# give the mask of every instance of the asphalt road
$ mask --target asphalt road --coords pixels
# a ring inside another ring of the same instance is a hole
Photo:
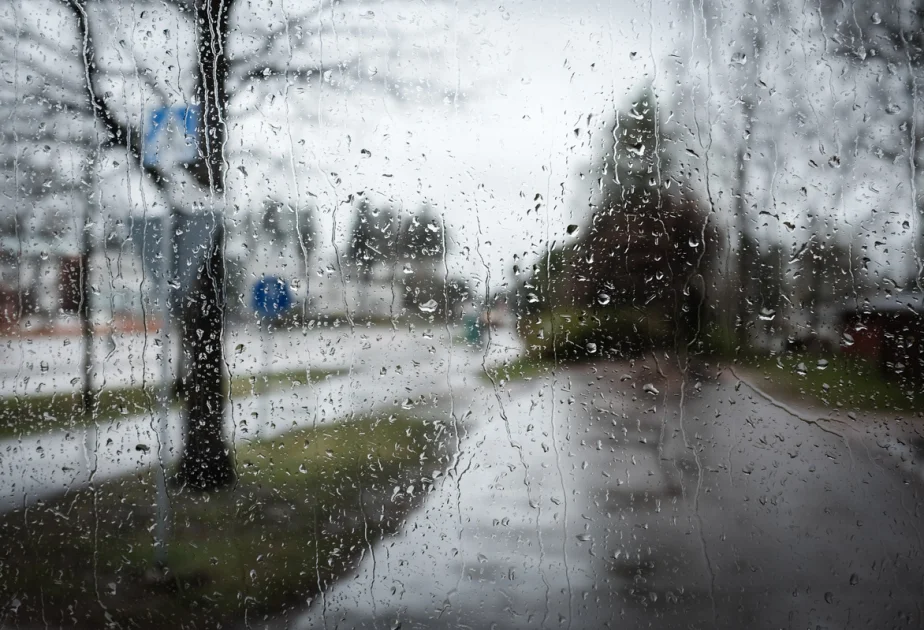
[[[269,627],[328,628],[745,628],[870,628],[921,627],[924,602],[921,525],[922,488],[915,451],[895,451],[896,440],[908,443],[916,427],[900,419],[865,418],[821,421],[800,412],[797,405],[768,399],[727,373],[712,378],[660,362],[562,369],[553,377],[464,393],[452,402],[454,418],[469,418],[457,465],[397,536],[382,541],[370,558],[301,614],[270,622]]]
[[[406,325],[394,332],[390,327],[357,327],[353,329],[345,324],[307,330],[279,330],[267,335],[254,326],[228,328],[224,341],[228,371],[234,375],[262,373],[267,367],[266,355],[268,350],[271,370],[281,371],[310,365],[315,368],[342,368],[365,360],[376,339],[383,334],[424,339],[423,334],[438,335],[444,332],[441,325],[415,327],[415,331],[408,331]],[[78,336],[51,336],[31,338],[6,338],[0,341],[0,396],[79,391],[82,386],[82,339]],[[94,338],[92,380],[93,387],[157,386],[162,378],[162,350],[160,333],[121,333],[111,336],[102,336]],[[395,351],[419,355],[417,344],[396,344]],[[172,366],[178,354],[176,334],[171,336]]]

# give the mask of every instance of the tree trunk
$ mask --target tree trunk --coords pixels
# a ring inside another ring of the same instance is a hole
[[[189,167],[201,186],[215,193],[223,193],[225,169],[223,150],[226,138],[225,118],[228,102],[227,81],[229,70],[229,61],[227,55],[230,9],[235,0],[202,0],[196,4],[198,73],[196,95],[199,100],[201,114],[200,143],[200,158]]]
[[[185,300],[182,340],[189,370],[185,382],[186,426],[185,446],[180,463],[179,482],[190,487],[203,490],[212,490],[231,484],[236,476],[230,448],[225,444],[223,432],[227,391],[224,374],[223,338],[225,293],[224,288],[224,227],[221,213],[213,213],[215,223],[204,261],[199,270],[190,293]]]
[[[186,433],[178,480],[191,487],[203,490],[213,490],[233,483],[235,475],[231,451],[225,444],[223,433],[226,395],[223,338],[226,300],[225,295],[224,224],[222,210],[211,208],[215,226],[183,311],[182,341],[188,369],[184,383]],[[225,118],[228,99],[226,82],[228,74],[227,43],[231,0],[203,0],[196,4],[198,72],[197,91],[201,115],[200,140],[200,158],[189,168],[202,187],[210,191],[214,200],[224,191],[225,169],[223,151],[226,135]]]
[[[738,227],[737,252],[737,286],[738,290],[736,310],[736,339],[739,351],[747,352],[750,345],[750,337],[747,325],[749,314],[748,298],[750,287],[750,272],[751,268],[752,244],[748,234],[747,217],[748,211],[746,197],[748,173],[746,160],[747,146],[743,144],[739,148],[737,157],[738,175],[738,194],[736,202],[736,219]]]
[[[88,416],[95,410],[95,399],[92,380],[93,358],[93,335],[90,304],[91,294],[89,277],[92,249],[91,237],[87,230],[88,218],[87,216],[83,226],[81,237],[80,265],[79,274],[79,298],[78,315],[81,327],[82,347],[81,365],[82,377],[82,405],[83,413]]]

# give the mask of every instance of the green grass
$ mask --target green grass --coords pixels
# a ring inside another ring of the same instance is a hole
[[[912,411],[920,408],[924,402],[924,392],[916,392],[898,382],[885,379],[877,366],[861,359],[840,355],[823,356],[819,355],[787,353],[781,356],[748,359],[745,363],[757,369],[760,374],[766,377],[762,382],[765,387],[778,394],[793,395],[817,401],[828,407],[847,409],[882,411]]]
[[[238,481],[234,488],[208,494],[193,494],[176,489],[171,492],[172,527],[165,575],[153,571],[155,492],[151,472],[123,477],[0,517],[0,580],[6,593],[20,601],[17,612],[0,608],[0,624],[103,627],[109,618],[121,627],[161,628],[239,626],[246,618],[253,622],[265,614],[280,613],[288,608],[304,608],[320,591],[356,566],[380,537],[396,532],[411,509],[422,501],[435,476],[442,472],[452,459],[442,422],[388,414],[303,430],[237,448]]]
[[[308,370],[303,368],[291,370],[272,372],[267,375],[261,374],[250,376],[237,376],[231,380],[231,397],[244,397],[259,393],[267,389],[271,391],[287,387],[299,387],[310,382],[314,383],[329,377],[344,375],[345,370],[320,368],[312,368]]]
[[[54,430],[74,430],[94,422],[106,422],[122,417],[149,413],[157,407],[159,391],[150,387],[133,386],[100,390],[96,412],[92,415],[83,415],[80,392],[30,394],[21,396],[8,396],[0,398],[0,438],[47,432]],[[340,375],[341,371],[328,369],[310,369],[307,374],[305,368],[271,373],[264,384],[263,375],[234,377],[230,382],[231,397],[243,397],[263,391],[267,386],[271,390],[291,386],[297,387],[309,381],[316,382],[330,376]]]
[[[655,308],[648,309],[623,306],[594,311],[562,308],[529,316],[521,320],[519,329],[530,353],[556,359],[560,362],[577,362],[602,358],[623,358],[637,356],[656,347],[669,347],[673,342],[673,324],[666,314]]]
[[[535,377],[550,374],[555,365],[553,361],[541,356],[522,356],[513,360],[487,369],[487,373],[481,372],[482,379],[489,382],[494,381],[498,382],[503,381],[508,382],[522,380],[529,380]]]

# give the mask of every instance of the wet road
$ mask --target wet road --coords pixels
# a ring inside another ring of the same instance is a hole
[[[924,601],[921,524],[921,486],[915,452],[894,450],[897,439],[907,444],[916,428],[902,420],[850,419],[834,422],[800,418],[726,373],[715,379],[661,365],[606,364],[560,370],[554,377],[510,384],[496,391],[488,385],[441,403],[467,431],[447,477],[398,535],[381,541],[359,567],[300,615],[271,621],[268,628],[460,628],[745,627],[776,628],[921,627]]]
[[[342,374],[309,384],[287,384],[266,394],[233,397],[227,409],[225,432],[236,442],[269,437],[300,427],[324,423],[380,409],[411,408],[448,395],[450,391],[461,393],[480,386],[484,363],[491,365],[518,354],[521,345],[509,328],[496,331],[489,346],[475,348],[459,345],[447,352],[453,332],[440,325],[393,329],[389,327],[348,328],[277,335],[272,367],[274,371],[307,367],[342,370]],[[157,464],[159,415],[155,411],[146,415],[130,416],[104,421],[85,429],[56,431],[0,440],[0,512],[33,504],[37,501],[85,485],[92,478],[100,480],[146,469]],[[259,337],[238,331],[225,338],[229,357],[233,356],[232,375],[257,369],[262,359]],[[182,419],[177,409],[169,414],[166,435],[166,454],[172,460],[179,456],[182,437]],[[130,348],[118,351],[127,360],[133,356]],[[244,351],[234,351],[242,343]]]
[[[386,327],[350,327],[345,324],[336,326],[327,325],[306,330],[278,330],[268,336],[268,345],[258,326],[228,328],[224,339],[227,369],[231,375],[256,374],[266,370],[265,346],[267,346],[272,371],[284,371],[309,365],[317,369],[339,369],[355,364],[364,365],[381,336],[410,337],[422,340],[445,333],[440,323],[433,326],[418,326],[411,332],[404,326],[397,330]],[[81,355],[82,341],[79,336],[7,338],[0,341],[0,395],[55,393],[80,391],[82,387]],[[149,333],[121,333],[111,336],[104,335],[94,338],[92,383],[94,387],[158,386],[162,379],[161,364],[162,350],[160,334],[156,331]],[[420,344],[396,343],[392,349],[407,359],[420,357]],[[175,334],[171,340],[174,359],[178,356]]]

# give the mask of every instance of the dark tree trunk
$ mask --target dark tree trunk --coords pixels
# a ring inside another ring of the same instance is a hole
[[[201,110],[202,124],[199,149],[202,157],[191,165],[191,171],[202,186],[218,194],[224,191],[225,168],[223,151],[226,138],[226,111],[228,103],[227,81],[229,70],[229,60],[227,55],[230,9],[235,0],[200,0],[196,5],[198,70],[196,94]]]
[[[748,233],[747,216],[748,211],[746,197],[748,174],[745,158],[747,151],[747,145],[740,145],[737,156],[738,176],[738,195],[736,201],[736,216],[738,236],[737,247],[737,287],[738,291],[736,310],[736,339],[739,351],[747,352],[750,345],[750,335],[747,325],[749,318],[749,308],[748,299],[750,288],[751,259],[753,254],[751,240]]]
[[[223,339],[224,321],[224,229],[221,213],[214,213],[215,224],[205,256],[184,306],[184,323],[182,333],[183,348],[188,368],[185,386],[186,420],[185,446],[180,463],[179,482],[195,489],[211,490],[226,486],[234,481],[235,475],[231,451],[225,443],[223,432],[227,390],[224,375]]]
[[[93,335],[90,304],[91,294],[89,274],[92,250],[91,237],[85,225],[82,230],[79,277],[79,298],[78,315],[81,327],[82,347],[81,368],[83,380],[82,385],[82,403],[83,413],[88,416],[93,413],[95,405],[95,399],[92,380],[93,354]]]
[[[189,297],[185,302],[182,338],[187,370],[183,388],[186,427],[185,446],[181,459],[179,481],[191,487],[203,490],[213,490],[231,484],[236,476],[230,448],[225,444],[223,433],[226,393],[224,374],[223,335],[226,303],[225,293],[224,226],[221,209],[211,208],[214,226]],[[202,187],[210,191],[217,202],[224,190],[224,145],[226,137],[225,119],[228,97],[226,82],[228,74],[227,41],[231,0],[203,0],[196,5],[198,74],[196,95],[201,109],[200,159],[190,165],[190,170]]]

